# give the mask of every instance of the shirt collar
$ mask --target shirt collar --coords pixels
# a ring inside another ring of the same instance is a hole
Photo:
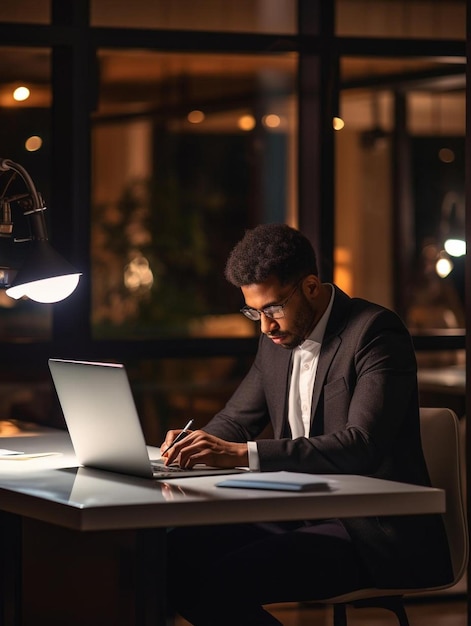
[[[334,298],[335,291],[332,284],[328,283],[331,288],[331,297],[328,305],[324,313],[307,339],[302,342],[298,347],[304,350],[311,350],[321,344],[324,336],[328,320],[332,309]]]

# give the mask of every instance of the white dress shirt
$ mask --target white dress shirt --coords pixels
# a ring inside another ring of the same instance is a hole
[[[334,292],[333,287],[328,307],[308,338],[293,350],[292,369],[289,394],[288,419],[293,439],[299,437],[309,437],[311,425],[311,413],[313,390],[321,346],[327,324],[333,304]],[[258,471],[260,467],[256,442],[248,442],[249,469],[253,471]]]

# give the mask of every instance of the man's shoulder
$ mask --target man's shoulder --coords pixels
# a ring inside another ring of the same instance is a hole
[[[368,315],[373,315],[384,314],[388,316],[390,315],[397,318],[400,316],[392,309],[379,303],[360,297],[349,296],[339,288],[335,287],[335,298],[334,302],[342,308],[346,308],[350,313],[354,313]]]
[[[334,325],[338,325],[339,327],[350,328],[357,326],[370,326],[370,325],[400,328],[406,331],[406,327],[403,321],[397,313],[391,309],[378,303],[359,297],[351,297],[340,290],[337,290],[331,320]]]

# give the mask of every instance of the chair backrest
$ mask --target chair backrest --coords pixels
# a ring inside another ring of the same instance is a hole
[[[446,589],[452,587],[461,580],[466,571],[468,560],[468,532],[464,492],[462,488],[462,480],[464,476],[464,466],[462,449],[460,443],[460,431],[458,418],[454,412],[447,408],[420,408],[421,440],[432,486],[444,490],[446,494],[446,511],[443,515],[451,555],[453,571],[453,581],[439,587],[416,589],[389,589],[371,588],[361,589],[321,601],[334,605],[334,626],[347,626],[346,604],[368,607],[369,606],[388,608],[396,614],[399,624],[408,624],[402,601],[402,596],[416,593]]]
[[[425,458],[433,487],[445,490],[446,494],[446,511],[443,516],[450,548],[454,577],[453,585],[461,579],[467,567],[469,552],[466,509],[462,484],[462,474],[464,466],[459,436],[459,423],[456,414],[448,408],[420,408],[421,439]]]

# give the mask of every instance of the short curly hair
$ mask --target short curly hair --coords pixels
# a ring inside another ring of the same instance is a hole
[[[276,276],[282,285],[293,282],[309,274],[318,275],[316,256],[315,252],[309,240],[299,231],[283,223],[260,224],[253,229],[247,230],[244,236],[233,249],[228,258],[225,269],[225,278],[236,287],[265,282],[269,276]]]

